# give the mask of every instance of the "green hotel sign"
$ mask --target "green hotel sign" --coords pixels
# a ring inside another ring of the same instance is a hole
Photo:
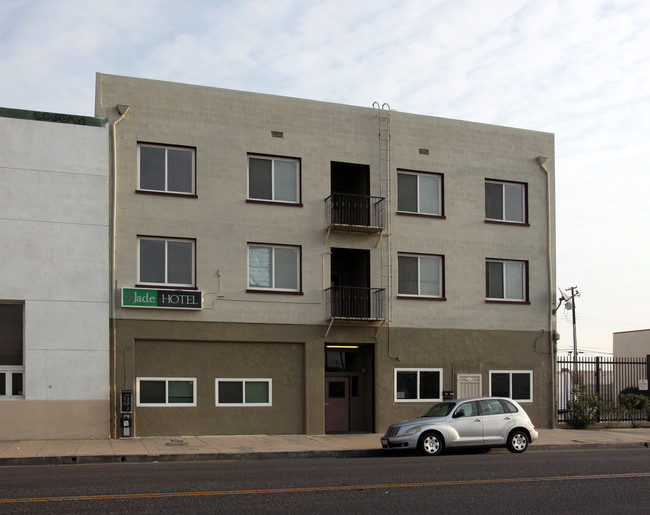
[[[163,290],[136,288],[122,288],[122,307],[145,308],[187,309],[202,309],[203,301],[202,291],[190,290]]]

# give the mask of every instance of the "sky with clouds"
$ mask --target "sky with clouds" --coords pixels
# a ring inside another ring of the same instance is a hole
[[[244,90],[370,107],[374,101],[388,104],[395,110],[555,133],[556,145],[557,283],[560,288],[577,286],[581,294],[576,303],[578,346],[581,351],[600,354],[611,353],[612,332],[650,329],[650,176],[645,148],[650,137],[650,3],[646,0],[190,0],[3,0],[0,7],[0,107],[93,115],[95,72]],[[573,341],[569,310],[558,311],[559,351],[571,350]]]

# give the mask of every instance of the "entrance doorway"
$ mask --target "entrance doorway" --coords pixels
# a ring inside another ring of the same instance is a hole
[[[374,349],[372,345],[353,345],[327,344],[325,350],[325,377],[324,390],[325,408],[325,433],[353,432],[372,432],[374,428]]]
[[[350,428],[349,421],[349,377],[325,377],[325,432],[349,432]]]

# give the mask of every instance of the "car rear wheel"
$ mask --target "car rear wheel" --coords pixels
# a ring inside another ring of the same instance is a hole
[[[528,435],[523,431],[519,430],[514,430],[516,431],[511,432],[508,438],[507,445],[508,450],[513,453],[521,453],[525,451],[528,447],[529,441]]]
[[[443,450],[444,444],[443,440],[440,434],[435,432],[427,432],[421,436],[418,442],[418,447],[420,452],[426,455],[433,456],[440,454]]]

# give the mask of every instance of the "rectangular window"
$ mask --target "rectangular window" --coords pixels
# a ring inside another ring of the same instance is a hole
[[[419,402],[442,401],[442,369],[422,369],[406,368],[404,369],[395,369],[394,385],[395,397],[395,402]]]
[[[486,180],[485,187],[485,216],[487,220],[517,223],[527,223],[527,188],[526,184],[505,182]]]
[[[24,303],[0,303],[0,399],[13,398],[24,398],[23,386],[24,366],[23,342],[24,326]]]
[[[169,193],[195,195],[195,149],[163,146],[159,145],[138,144],[138,190]]]
[[[140,406],[196,406],[196,378],[137,378],[137,405]]]
[[[524,261],[514,261],[486,260],[486,299],[493,300],[523,302],[527,301],[527,274],[528,264]]]
[[[195,287],[195,240],[170,239],[147,237],[138,237],[138,261],[139,265],[138,284],[159,285],[178,287]]]
[[[443,257],[430,255],[414,255],[400,254],[398,257],[398,295],[438,298],[443,298]]]
[[[403,212],[429,215],[442,216],[442,176],[437,174],[425,173],[418,173],[402,171],[398,171],[398,211]]]
[[[300,291],[300,263],[301,255],[299,247],[285,246],[272,246],[253,244],[249,244],[248,253],[248,288],[253,289],[270,290],[296,292]]]
[[[272,406],[272,379],[268,378],[261,379],[259,378],[217,378],[215,381],[215,397],[217,406]]]
[[[520,402],[533,402],[533,372],[528,370],[518,370],[516,371],[490,371],[490,396],[510,398]]]
[[[248,156],[248,199],[268,201],[299,204],[300,200],[300,162],[296,159],[267,157],[261,156]]]

